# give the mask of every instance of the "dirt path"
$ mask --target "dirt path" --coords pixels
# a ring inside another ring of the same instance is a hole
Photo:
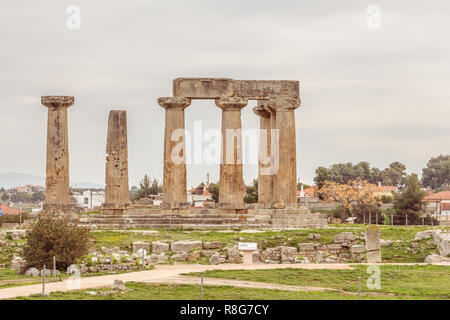
[[[276,290],[291,291],[303,291],[307,292],[318,291],[324,292],[325,291],[338,291],[332,288],[314,287],[302,286],[286,285],[269,283],[238,280],[225,279],[217,278],[204,278],[202,283],[206,286],[229,286],[243,288],[266,289]],[[200,285],[200,277],[193,277],[180,275],[170,278],[160,279],[145,281],[145,283],[170,284],[175,284]]]

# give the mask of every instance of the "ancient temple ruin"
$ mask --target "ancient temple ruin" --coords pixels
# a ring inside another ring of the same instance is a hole
[[[79,218],[79,224],[107,225],[111,227],[187,227],[194,228],[238,226],[248,228],[322,227],[328,223],[324,214],[313,214],[305,207],[297,203],[297,192],[295,110],[300,106],[299,82],[279,80],[238,80],[218,78],[178,78],[173,81],[173,96],[158,98],[158,104],[165,109],[163,203],[159,209],[129,204],[127,131],[126,112],[121,110],[111,111],[108,124],[106,175],[106,197],[101,214]],[[185,111],[193,99],[211,99],[222,111],[222,145],[218,204],[210,203],[207,208],[192,208],[187,202],[187,188],[185,151]],[[73,97],[42,97],[42,103],[49,108],[49,120],[47,156],[47,191],[45,209],[56,208],[70,211],[67,133],[67,107],[73,104]],[[260,119],[260,144],[258,196],[259,203],[247,204],[243,202],[242,136],[241,110],[247,106],[249,100],[255,100],[258,105],[252,109]]]

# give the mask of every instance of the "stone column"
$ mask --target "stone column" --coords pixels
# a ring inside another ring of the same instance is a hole
[[[378,227],[379,226],[374,225],[367,227],[365,234],[365,243],[367,263],[381,263],[381,256],[380,235],[380,231]]]
[[[118,213],[123,213],[123,211],[129,204],[128,163],[127,132],[127,126],[126,111],[122,110],[112,110],[109,115],[108,126],[107,144],[106,151],[107,155],[106,160],[106,170],[105,181],[106,185],[105,190],[105,202],[102,208],[120,212]]]
[[[279,136],[278,150],[271,150],[275,157],[278,155],[278,169],[273,178],[273,187],[272,202],[275,204],[297,204],[297,183],[296,160],[296,144],[295,121],[295,109],[300,106],[300,99],[288,98],[282,98],[278,99],[269,99],[268,106],[272,113],[271,120],[272,129],[278,130]]]
[[[219,207],[228,207],[232,209],[239,209],[243,203],[243,189],[244,191],[242,164],[242,136],[241,109],[247,105],[248,100],[236,97],[224,98],[216,99],[216,105],[222,109],[222,149],[220,171],[219,194]]]
[[[41,103],[48,108],[47,145],[46,176],[46,190],[44,210],[48,211],[63,212],[70,210],[71,207],[70,202],[69,164],[68,131],[67,108],[74,104],[74,97],[68,96],[42,96]]]
[[[259,151],[258,174],[258,203],[271,203],[273,184],[273,175],[271,175],[270,168],[272,164],[271,157],[271,124],[270,113],[262,107],[264,101],[258,101],[258,106],[253,109],[254,113],[260,117],[260,134]]]
[[[163,199],[162,208],[176,209],[186,205],[187,201],[185,149],[185,139],[184,132],[185,126],[184,109],[191,104],[191,99],[182,97],[170,97],[166,98],[158,98],[159,105],[166,109],[165,118],[164,153],[163,195]]]

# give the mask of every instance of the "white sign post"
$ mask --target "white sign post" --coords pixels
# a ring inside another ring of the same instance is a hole
[[[243,252],[243,257],[244,263],[245,265],[249,265],[253,264],[253,254],[256,250],[257,252],[257,243],[247,243],[242,242],[238,243],[238,249]]]

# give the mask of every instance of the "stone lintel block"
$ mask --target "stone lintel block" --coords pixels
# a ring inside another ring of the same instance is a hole
[[[188,97],[194,99],[213,99],[232,96],[255,100],[263,100],[271,98],[286,97],[299,98],[299,82],[287,80],[234,80],[226,78],[179,78],[174,80],[173,85],[173,92],[174,96]]]
[[[73,105],[74,103],[74,97],[72,96],[42,96],[41,99],[41,104],[49,108],[55,109],[60,108],[67,108]]]

